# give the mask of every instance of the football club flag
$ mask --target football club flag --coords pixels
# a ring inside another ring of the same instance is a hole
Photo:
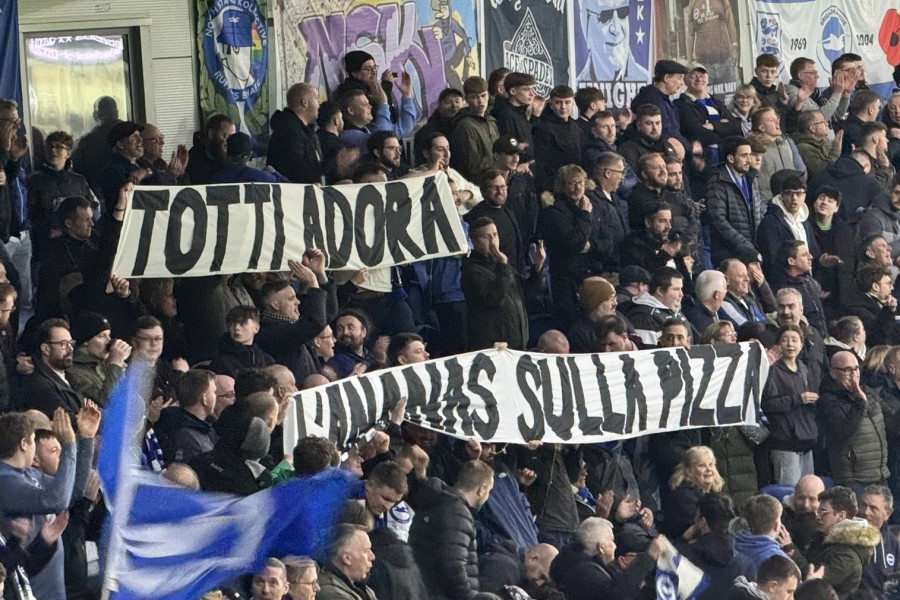
[[[144,392],[152,372],[149,366],[134,364],[113,392],[104,414],[102,443],[98,465],[102,485],[111,515],[111,532],[106,564],[105,586],[112,600],[169,600],[195,598],[237,576],[259,570],[268,556],[313,554],[327,542],[326,537],[349,491],[350,476],[335,469],[309,478],[298,479],[244,498],[187,490],[170,484],[158,474],[140,468],[140,444],[143,438]]]
[[[656,578],[657,600],[696,600],[708,585],[708,580],[703,571],[684,557],[670,542],[666,541],[666,548],[661,554],[657,562],[657,573]]]

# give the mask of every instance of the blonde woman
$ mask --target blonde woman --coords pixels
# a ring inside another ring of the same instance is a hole
[[[669,481],[670,491],[668,504],[664,508],[666,533],[671,537],[681,537],[690,540],[699,533],[694,526],[698,504],[701,497],[709,492],[720,492],[724,486],[724,481],[717,469],[715,456],[711,448],[704,446],[693,446],[686,451]]]
[[[760,106],[760,101],[755,88],[749,84],[745,84],[740,86],[736,89],[730,105],[728,106],[730,115],[736,120],[740,121],[742,129],[743,135],[747,135],[752,130],[752,126],[750,118],[753,111]]]
[[[738,339],[737,334],[732,323],[729,321],[722,320],[717,322],[711,323],[703,332],[700,338],[700,344],[730,344],[737,343]]]

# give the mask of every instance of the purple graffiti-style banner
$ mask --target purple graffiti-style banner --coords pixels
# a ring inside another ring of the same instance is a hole
[[[298,25],[301,34],[308,42],[306,81],[323,88],[330,94],[343,80],[342,58],[349,50],[363,50],[372,55],[381,69],[389,67],[395,72],[407,71],[411,76],[414,84],[414,97],[421,115],[426,115],[437,102],[439,94],[447,85],[442,47],[432,28],[418,26],[416,2],[410,1],[401,4],[359,5],[345,14],[336,12],[325,16],[314,16],[302,20]]]

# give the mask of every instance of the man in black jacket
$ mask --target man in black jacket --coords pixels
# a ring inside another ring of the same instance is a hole
[[[316,132],[314,127],[320,105],[318,88],[306,83],[297,83],[289,88],[286,97],[287,105],[283,111],[276,110],[271,119],[272,134],[267,155],[267,164],[286,177],[293,183],[322,183],[322,170],[323,158]]]
[[[626,142],[619,145],[618,151],[626,160],[631,168],[636,172],[640,172],[638,161],[645,154],[649,152],[655,152],[665,155],[673,153],[662,133],[663,127],[660,109],[652,104],[645,104],[637,107],[635,114],[635,131],[637,135]]]
[[[803,313],[810,325],[814,328],[823,336],[827,335],[827,330],[823,306],[821,300],[821,290],[818,283],[811,276],[813,257],[807,244],[801,240],[790,240],[783,244],[780,254],[780,260],[785,268],[785,278],[778,288],[791,287],[797,289],[803,297]]]
[[[627,206],[622,200],[618,191],[628,168],[622,156],[612,152],[604,152],[597,157],[594,170],[590,174],[596,187],[586,193],[593,206],[590,217],[594,226],[588,257],[591,264],[591,273],[617,272],[620,270],[620,248],[630,230],[627,215]]]
[[[757,254],[756,239],[757,220],[755,206],[762,199],[753,197],[753,180],[755,176],[751,169],[751,148],[746,138],[730,137],[723,142],[721,150],[723,162],[714,168],[708,183],[705,219],[709,232],[712,263],[717,265],[726,259]]]
[[[70,386],[65,378],[65,370],[71,367],[74,347],[74,342],[70,333],[68,324],[62,319],[49,319],[40,324],[38,354],[34,360],[34,372],[25,378],[23,382],[24,409],[37,409],[52,419],[55,409],[62,407],[74,418],[84,404],[84,398]]]
[[[636,231],[643,228],[645,219],[651,212],[651,208],[663,201],[663,191],[667,182],[667,173],[665,161],[662,154],[655,152],[650,152],[642,155],[637,162],[637,172],[640,178],[640,182],[631,192],[628,197],[628,218],[631,229]]]
[[[892,295],[893,287],[891,272],[887,269],[871,265],[862,267],[858,272],[856,277],[857,289],[855,294],[847,299],[845,307],[846,314],[858,316],[862,320],[867,336],[867,341],[870,346],[895,343],[895,314],[898,300]]]
[[[309,287],[303,301],[303,313],[301,317],[298,297],[288,280],[275,281],[265,285],[262,292],[263,304],[259,333],[254,341],[278,362],[291,369],[298,381],[316,369],[305,345],[321,333],[327,323],[325,306],[327,293],[319,287],[319,275],[324,276],[324,271],[318,268],[314,271],[299,262],[290,261],[292,274]]]
[[[215,376],[210,370],[196,369],[184,373],[177,383],[176,399],[179,405],[165,408],[154,426],[167,463],[179,462],[186,463],[198,455],[212,450],[218,438],[212,426],[211,420],[216,406],[216,393]]]
[[[498,130],[501,136],[512,137],[517,139],[522,162],[527,162],[533,159],[535,155],[532,130],[539,121],[540,115],[532,116],[532,103],[536,97],[533,88],[535,81],[534,75],[518,72],[512,72],[507,75],[504,81],[504,86],[507,92],[507,97],[497,96],[492,113],[496,119]]]
[[[624,241],[621,250],[621,264],[626,265],[637,265],[651,272],[666,266],[672,266],[684,270],[683,246],[680,238],[674,239],[669,236],[672,230],[671,217],[671,207],[662,201],[645,209],[647,213],[643,221],[643,228],[629,236]]]
[[[819,188],[823,186],[830,186],[840,191],[842,198],[838,214],[842,218],[851,224],[855,225],[864,211],[883,190],[874,177],[870,175],[871,169],[871,161],[868,154],[862,150],[857,150],[848,155],[842,156],[817,174],[810,183],[809,192],[812,197],[817,197]]]
[[[479,590],[475,526],[473,512],[479,510],[488,499],[494,484],[494,472],[490,466],[479,460],[464,462],[453,488],[436,478],[425,479],[421,461],[410,481],[410,503],[415,512],[410,530],[409,541],[431,598],[435,600],[470,600],[476,596]]]
[[[581,165],[582,142],[583,134],[580,126],[571,116],[574,103],[574,92],[569,86],[561,85],[554,88],[550,94],[550,113],[542,116],[540,122],[534,127],[535,176],[538,192],[553,190],[557,172],[560,167],[569,164]]]
[[[510,265],[519,273],[523,273],[525,268],[526,244],[518,217],[508,203],[508,185],[503,173],[495,168],[485,171],[480,183],[481,191],[484,199],[465,215],[464,219],[470,226],[478,219],[484,217],[490,218],[497,228],[501,252],[508,257]]]

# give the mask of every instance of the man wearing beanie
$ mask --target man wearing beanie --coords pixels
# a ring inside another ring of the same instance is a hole
[[[617,299],[615,289],[609,281],[600,276],[593,276],[585,279],[582,283],[579,293],[579,298],[582,310],[575,319],[567,334],[570,346],[570,351],[574,353],[591,353],[600,352],[600,341],[597,335],[596,322],[603,316],[616,314]]]
[[[412,85],[410,76],[404,72],[400,78],[398,84],[402,97],[399,110],[394,106],[392,93],[395,76],[390,67],[386,68],[381,75],[380,84],[378,77],[378,67],[373,56],[363,51],[355,50],[345,54],[344,63],[347,77],[338,87],[332,96],[338,103],[345,93],[351,90],[360,90],[364,91],[372,107],[373,121],[367,128],[372,131],[383,130],[394,131],[401,139],[407,137],[412,131],[419,116],[412,101]]]
[[[76,346],[73,354],[72,365],[66,373],[71,386],[80,394],[104,407],[110,392],[123,374],[126,362],[131,353],[131,346],[122,340],[116,340],[111,337],[111,327],[109,321],[102,315],[91,312],[84,312],[74,319],[72,327],[72,336]]]

